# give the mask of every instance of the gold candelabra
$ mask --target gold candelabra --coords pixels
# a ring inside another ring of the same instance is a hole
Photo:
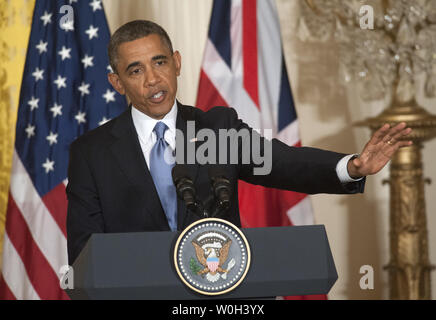
[[[359,86],[361,98],[365,101],[372,101],[390,97],[390,105],[378,116],[362,121],[356,124],[376,130],[386,123],[393,125],[404,122],[413,129],[411,139],[415,144],[400,149],[393,157],[390,168],[390,178],[384,182],[390,185],[390,261],[385,268],[389,273],[390,299],[431,299],[430,271],[435,268],[430,264],[428,252],[428,236],[425,205],[424,185],[431,180],[423,178],[423,167],[421,153],[424,142],[436,137],[436,117],[418,105],[416,101],[417,88],[416,77],[425,74],[424,93],[429,98],[436,98],[436,0],[375,0],[371,1],[353,0],[306,0],[301,2],[301,17],[300,26],[308,33],[307,39],[335,40],[339,43],[341,61],[346,73],[345,77],[348,82],[354,81]],[[373,16],[367,16],[374,21],[374,30],[362,29],[360,9],[364,5],[371,5]]]
[[[408,103],[393,103],[390,107],[376,117],[365,120],[358,124],[370,127],[373,131],[377,129],[384,123],[396,124],[404,121],[413,129],[412,136],[414,145],[402,148],[394,155],[390,168],[390,179],[383,181],[390,185],[390,262],[385,268],[389,271],[390,299],[431,299],[431,289],[430,272],[434,267],[430,264],[428,252],[428,239],[425,204],[424,189],[425,182],[430,183],[430,179],[424,179],[421,152],[424,142],[436,136],[436,116],[430,114],[414,102]]]

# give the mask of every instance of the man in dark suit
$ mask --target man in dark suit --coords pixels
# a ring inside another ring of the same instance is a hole
[[[207,112],[176,102],[177,82],[181,67],[181,58],[178,51],[173,51],[170,39],[161,27],[149,21],[133,21],[123,26],[114,33],[109,44],[109,59],[114,72],[108,75],[109,81],[119,93],[127,95],[131,104],[123,114],[102,126],[78,138],[71,146],[67,190],[68,202],[67,231],[69,263],[72,264],[91,235],[95,233],[181,230],[199,217],[188,211],[183,202],[177,196],[171,178],[171,165],[164,161],[162,149],[177,150],[181,145],[176,140],[176,130],[186,135],[188,122],[194,123],[196,131],[207,128],[217,132],[221,129],[247,130],[253,134],[257,134],[240,119],[233,108],[216,107]],[[253,175],[254,162],[230,164],[223,166],[232,191],[231,205],[224,218],[240,226],[237,189],[238,178],[254,184],[312,194],[317,193],[354,193],[363,192],[366,175],[373,174],[381,170],[399,147],[411,144],[403,138],[412,131],[403,123],[393,128],[385,125],[375,133],[358,157],[312,148],[298,148],[290,147],[275,139],[271,141],[261,140],[271,147],[272,162],[271,171],[268,175]],[[211,189],[208,173],[208,165],[195,164],[189,167],[200,199],[205,200]],[[200,143],[185,139],[184,144],[194,143],[196,149]],[[242,150],[240,142],[237,150]]]

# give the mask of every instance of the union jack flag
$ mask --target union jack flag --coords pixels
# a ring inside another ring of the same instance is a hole
[[[301,146],[298,121],[287,73],[281,42],[280,26],[276,8],[273,0],[214,0],[212,14],[200,78],[199,88],[196,105],[205,111],[214,106],[231,106],[237,111],[240,118],[253,128],[262,130],[269,129],[273,131],[273,138],[277,138],[291,146]],[[239,203],[242,227],[257,227],[303,225],[313,224],[313,214],[309,197],[305,194],[261,187],[239,181]],[[325,296],[307,296],[305,297],[293,297],[299,299],[325,299]]]

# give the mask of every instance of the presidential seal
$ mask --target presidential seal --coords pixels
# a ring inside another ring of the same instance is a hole
[[[176,243],[174,251],[174,259],[176,271],[181,279],[188,287],[197,292],[206,295],[218,295],[227,293],[236,288],[244,279],[249,269],[250,263],[250,250],[249,245],[243,233],[236,226],[225,220],[214,218],[208,218],[197,221],[186,228],[179,237]]]

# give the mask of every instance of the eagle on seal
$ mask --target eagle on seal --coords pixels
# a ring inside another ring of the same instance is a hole
[[[220,243],[215,243],[207,245],[200,246],[196,241],[191,241],[195,249],[197,258],[200,263],[204,268],[196,274],[201,275],[206,274],[206,277],[209,281],[214,282],[218,280],[221,276],[225,279],[228,271],[233,267],[234,263],[234,259],[228,264],[227,269],[223,269],[223,265],[226,261],[228,256],[230,246],[232,242],[229,238],[226,242],[221,245]],[[223,272],[223,275],[219,274]]]

